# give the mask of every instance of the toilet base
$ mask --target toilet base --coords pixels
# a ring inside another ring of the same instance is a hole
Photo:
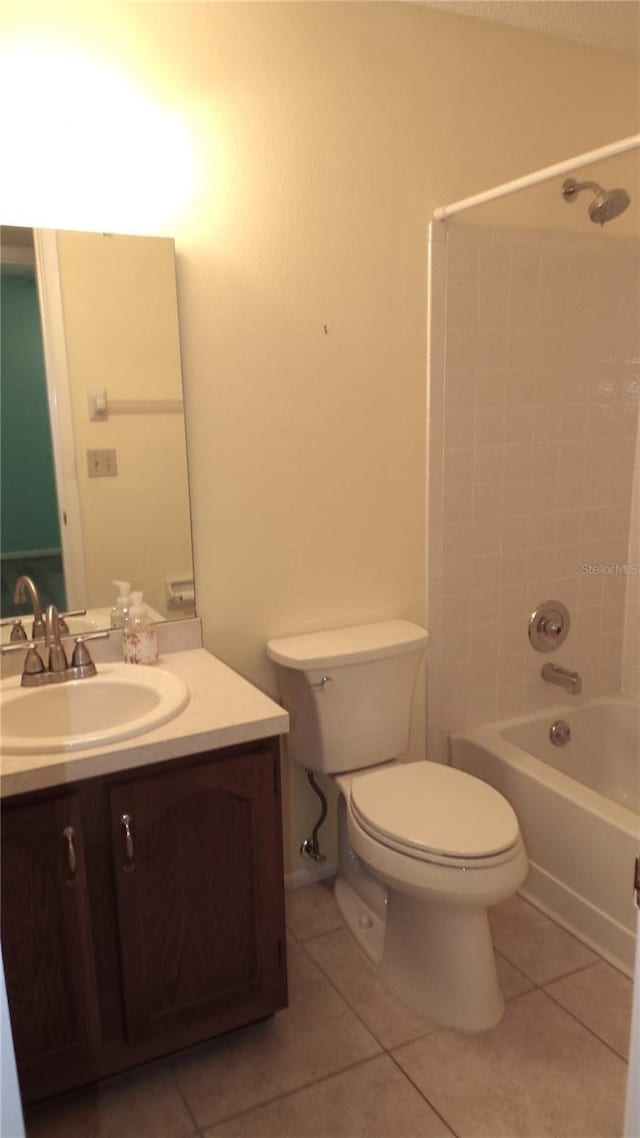
[[[458,907],[419,900],[391,889],[387,889],[387,917],[384,923],[348,882],[338,876],[335,885],[335,897],[346,927],[374,966],[382,982],[406,1005],[442,1025],[469,1031],[487,1030],[500,1022],[504,1013],[504,999],[499,985],[487,912],[484,908]]]
[[[334,887],[334,895],[339,910],[346,927],[374,967],[378,968],[382,960],[385,936],[385,924],[353,887],[338,875]]]
[[[381,979],[401,1000],[440,1024],[470,1031],[486,1030],[498,1024],[504,1015],[505,1003],[499,984],[487,910],[480,907],[461,907],[422,901],[389,888],[387,917],[383,953],[378,970]]]

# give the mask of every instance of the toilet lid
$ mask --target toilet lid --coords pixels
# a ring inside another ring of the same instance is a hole
[[[453,858],[485,858],[505,851],[515,845],[519,836],[518,820],[511,806],[492,786],[462,771],[436,762],[421,761],[378,769],[354,779],[351,785],[351,806],[356,817],[371,834],[408,849]]]

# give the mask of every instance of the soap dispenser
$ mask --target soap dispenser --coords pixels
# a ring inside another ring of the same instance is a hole
[[[111,611],[110,620],[111,628],[115,629],[119,629],[123,628],[126,622],[131,599],[130,597],[131,583],[123,580],[115,580],[111,583],[116,586],[117,592],[116,601]]]
[[[123,629],[123,645],[124,659],[125,663],[142,664],[153,664],[157,662],[158,658],[157,632],[154,624],[149,620],[147,610],[142,601],[143,592],[135,591],[131,594],[128,612]]]

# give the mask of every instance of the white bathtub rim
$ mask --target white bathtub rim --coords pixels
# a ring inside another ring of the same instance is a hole
[[[533,779],[549,786],[564,799],[577,803],[589,813],[605,820],[636,839],[640,839],[639,816],[635,812],[614,802],[602,793],[592,789],[571,776],[560,771],[503,737],[502,732],[507,729],[576,710],[576,706],[563,705],[540,712],[450,733],[449,763],[452,758],[452,746],[458,741],[471,743],[491,753]],[[613,701],[637,706],[637,702],[627,697],[605,697],[588,702],[590,706]]]

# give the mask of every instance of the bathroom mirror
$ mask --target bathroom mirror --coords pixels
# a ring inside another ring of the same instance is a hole
[[[45,603],[55,603],[61,610],[87,608],[89,628],[107,627],[116,591],[113,580],[125,580],[142,592],[153,619],[177,619],[195,615],[189,496],[173,243],[172,239],[2,227],[1,490],[2,618],[29,612],[28,606],[13,605],[13,583],[22,572],[34,578]]]

